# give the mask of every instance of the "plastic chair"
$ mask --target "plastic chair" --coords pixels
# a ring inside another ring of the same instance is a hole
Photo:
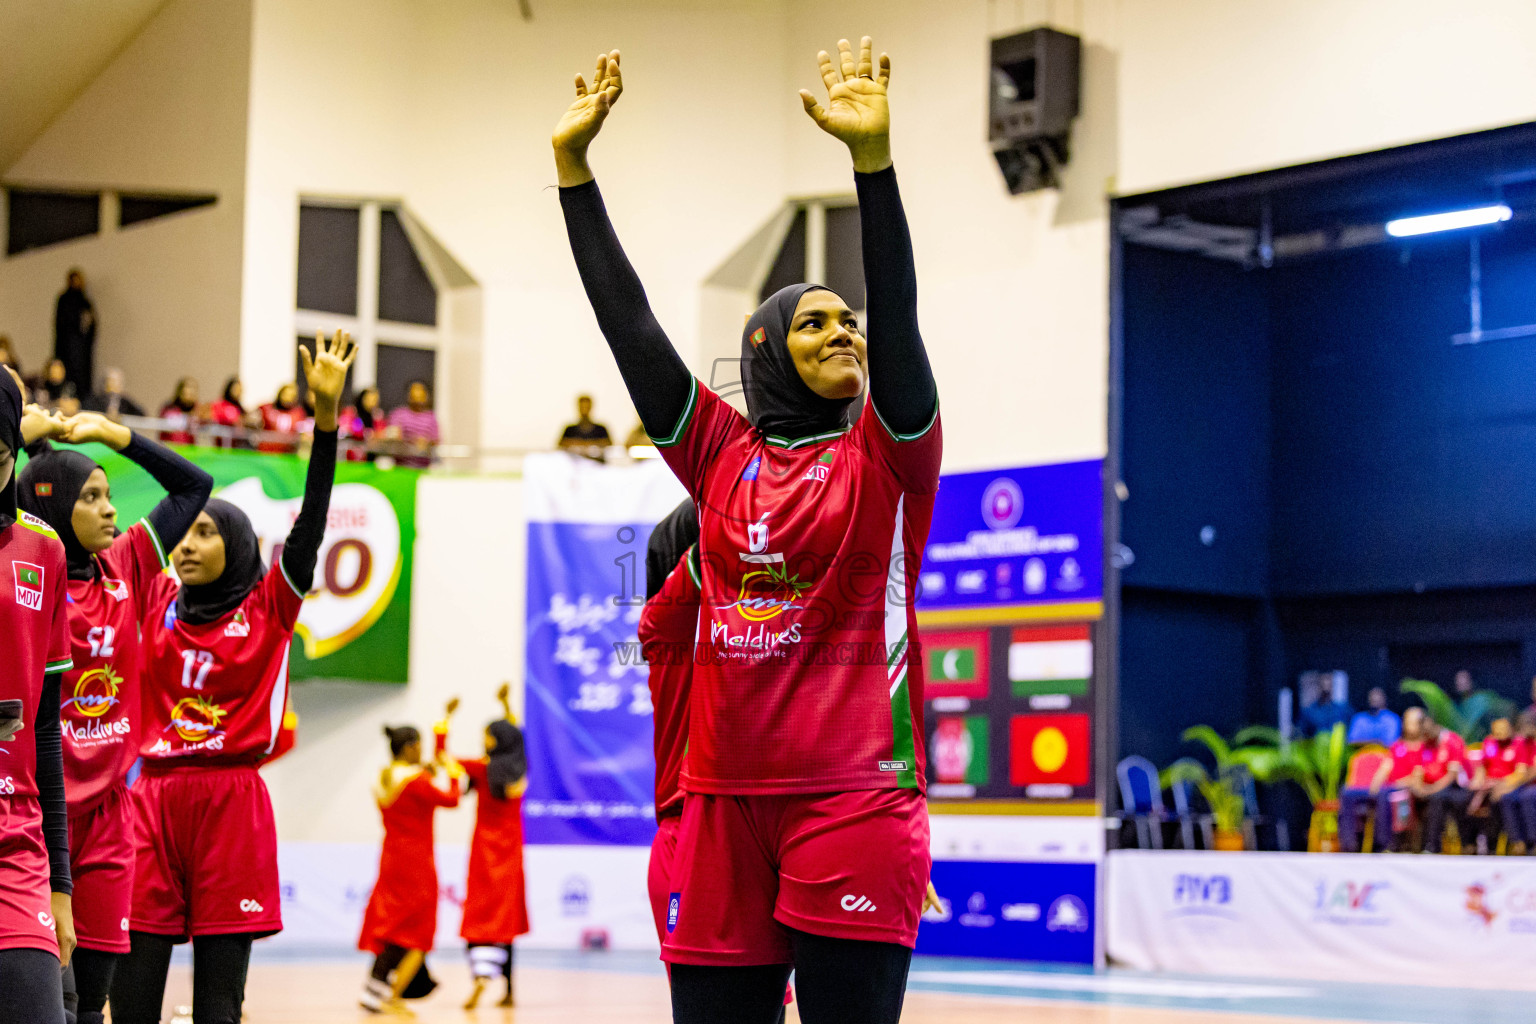
[[[1174,803],[1174,815],[1179,824],[1181,841],[1184,848],[1190,850],[1197,849],[1194,830],[1196,825],[1200,826],[1206,850],[1214,850],[1214,817],[1210,814],[1197,814],[1194,810],[1194,786],[1189,780],[1177,780],[1169,787]]]
[[[1267,824],[1273,827],[1277,849],[1281,851],[1290,851],[1288,824],[1283,818],[1276,816],[1272,817],[1262,813],[1257,796],[1256,784],[1252,773],[1244,768],[1235,768],[1234,770],[1243,795],[1245,816],[1244,827],[1245,838],[1252,850],[1260,849],[1257,832],[1259,826]]]
[[[1116,770],[1124,816],[1131,819],[1136,829],[1138,848],[1163,849],[1161,826],[1168,816],[1162,798],[1157,769],[1149,760],[1138,755],[1130,755],[1118,763]]]
[[[1383,762],[1390,758],[1389,751],[1379,746],[1371,745],[1362,748],[1353,755],[1348,763],[1343,788],[1369,790]],[[1362,832],[1361,851],[1370,853],[1374,847],[1375,812],[1373,805],[1367,805],[1364,811],[1366,822]]]

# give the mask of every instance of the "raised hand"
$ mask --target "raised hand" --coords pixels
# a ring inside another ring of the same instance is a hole
[[[561,186],[567,186],[582,183],[593,178],[586,164],[586,152],[623,90],[619,50],[598,55],[591,86],[579,73],[575,77],[576,98],[559,120],[552,136]]]
[[[315,425],[317,430],[332,431],[337,430],[337,409],[348,371],[356,357],[357,350],[348,332],[337,330],[328,342],[323,332],[317,332],[315,342],[315,356],[302,344],[299,348],[304,374],[315,405]]]
[[[847,145],[854,159],[855,169],[866,173],[882,170],[891,164],[889,144],[890,117],[887,96],[891,65],[888,55],[880,53],[877,72],[872,55],[872,39],[866,36],[862,38],[857,60],[847,39],[839,41],[837,63],[825,50],[818,53],[819,67],[829,97],[824,108],[808,89],[799,92],[807,114],[825,131]]]
[[[455,714],[460,704],[460,698],[454,697],[447,702],[445,709],[445,717],[450,717]]]
[[[57,438],[71,444],[98,442],[120,451],[130,443],[133,435],[129,429],[98,413],[90,412],[80,412],[64,420]]]
[[[29,445],[41,439],[60,438],[65,428],[65,419],[57,413],[50,413],[35,404],[28,404],[24,408],[20,426],[23,443]]]

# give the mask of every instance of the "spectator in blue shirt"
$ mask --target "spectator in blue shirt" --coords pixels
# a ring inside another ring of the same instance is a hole
[[[1387,707],[1387,695],[1382,687],[1373,687],[1368,694],[1368,710],[1357,713],[1350,722],[1347,740],[1353,744],[1376,744],[1388,748],[1399,739],[1402,733],[1401,718]]]
[[[1354,713],[1347,700],[1348,676],[1342,671],[1304,672],[1300,680],[1301,714],[1299,723],[1304,736],[1330,732],[1335,724],[1348,723]]]

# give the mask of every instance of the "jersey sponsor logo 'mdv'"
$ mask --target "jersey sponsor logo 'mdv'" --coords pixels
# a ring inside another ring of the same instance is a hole
[[[843,910],[856,913],[863,912],[873,912],[877,909],[876,905],[865,896],[848,894],[841,897],[840,904]]]
[[[16,603],[35,611],[41,610],[44,591],[45,570],[42,566],[22,561],[13,560],[12,564],[15,586]]]

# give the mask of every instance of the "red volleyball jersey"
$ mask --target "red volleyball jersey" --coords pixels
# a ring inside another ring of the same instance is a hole
[[[176,618],[176,582],[167,577],[158,577],[145,612],[142,757],[164,763],[180,760],[199,765],[256,764],[275,753],[281,734],[287,695],[289,651],[304,595],[288,580],[279,558],[237,609],[208,624],[189,624]]]
[[[1460,735],[1448,729],[1444,729],[1436,743],[1426,749],[1424,775],[1424,780],[1430,783],[1437,782],[1449,772],[1456,771],[1467,762],[1466,744]]]
[[[688,738],[689,698],[692,678],[695,635],[699,618],[700,582],[696,548],[691,546],[668,576],[657,594],[644,605],[637,630],[643,654],[649,664],[649,685],[654,714],[655,788],[655,812],[658,819],[672,813],[679,813],[684,795],[679,781]]]
[[[16,523],[0,531],[0,665],[0,699],[21,701],[21,726],[7,739],[0,739],[0,798],[37,796],[35,721],[45,674],[67,671],[72,665],[65,599],[68,572],[63,547],[56,533],[43,520],[19,511]]]
[[[63,679],[60,713],[69,814],[76,815],[91,809],[111,787],[124,778],[137,756],[140,721],[140,613],[151,587],[167,566],[163,546],[148,521],[141,521],[117,537],[111,547],[96,556],[101,573],[95,581],[69,580],[67,605],[74,667]]]
[[[1388,782],[1397,782],[1412,775],[1415,769],[1421,767],[1427,762],[1429,752],[1423,740],[1409,741],[1400,738],[1390,748],[1393,766],[1390,773]]]
[[[655,442],[698,506],[700,525],[701,601],[683,789],[718,794],[819,792],[924,786],[921,659],[914,656],[916,583],[938,483],[942,442],[938,412],[926,428],[912,435],[896,436],[879,420],[870,401],[852,428],[796,439],[764,435],[696,380],[688,404],[673,434]]]
[[[1502,744],[1491,736],[1486,738],[1481,747],[1480,758],[1488,779],[1496,781],[1509,777],[1519,768],[1531,765],[1531,755],[1525,740],[1519,737],[1513,737]]]

